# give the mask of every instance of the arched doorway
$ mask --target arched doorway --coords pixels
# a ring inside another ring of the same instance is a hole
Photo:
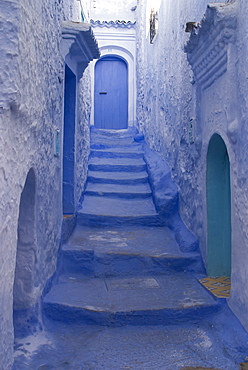
[[[230,178],[230,165],[229,158],[226,146],[220,135],[214,134],[210,141],[207,156],[207,181],[206,185],[207,195],[207,209],[208,229],[207,252],[207,268],[208,276],[216,277],[225,276],[229,277],[231,274],[231,201]]]
[[[116,56],[104,56],[95,64],[95,80],[94,103],[94,124],[96,128],[107,129],[126,129],[128,125],[128,71],[127,64],[123,59]]]
[[[30,329],[30,321],[28,324],[26,314],[30,307],[35,304],[36,296],[35,286],[36,272],[35,266],[37,259],[36,227],[36,187],[35,174],[33,169],[30,169],[27,176],[20,200],[18,224],[18,235],[16,259],[16,263],[13,293],[14,325],[15,333],[21,334],[20,333]]]

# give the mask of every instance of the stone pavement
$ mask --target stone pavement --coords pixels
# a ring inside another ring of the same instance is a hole
[[[77,215],[77,224],[73,233],[61,249],[58,270],[50,290],[43,299],[44,316],[43,320],[44,330],[33,335],[16,341],[16,358],[14,369],[114,369],[159,369],[174,370],[200,366],[225,370],[237,370],[248,354],[248,335],[228,308],[225,299],[217,299],[199,283],[198,279],[206,276],[200,254],[193,238],[180,219],[177,207],[177,195],[167,176],[167,187],[164,192],[156,185],[156,176],[146,171],[153,166],[145,162],[142,141],[134,141],[135,130],[117,131],[93,130],[87,185]],[[155,159],[156,169],[163,180],[163,174]]]

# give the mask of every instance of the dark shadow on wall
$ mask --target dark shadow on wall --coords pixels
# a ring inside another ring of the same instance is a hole
[[[34,170],[30,169],[27,176],[20,200],[18,226],[18,235],[16,259],[15,275],[13,293],[13,315],[15,336],[23,336],[37,329],[38,321],[38,308],[36,303],[36,294],[35,279],[37,255],[36,228],[36,182]]]
[[[64,133],[63,156],[63,214],[75,214],[74,186],[74,172],[75,150],[75,130],[76,108],[76,76],[66,64],[65,69],[65,83],[64,106]]]

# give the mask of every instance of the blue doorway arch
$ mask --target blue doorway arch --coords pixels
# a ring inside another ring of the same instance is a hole
[[[95,64],[95,79],[94,102],[94,124],[96,128],[107,129],[126,129],[128,126],[128,72],[127,63],[122,58],[115,56],[104,56]]]
[[[207,195],[207,209],[208,229],[207,252],[207,268],[208,276],[217,277],[223,276],[230,277],[231,273],[231,199],[230,176],[230,165],[229,158],[226,146],[220,135],[214,134],[209,143],[207,158],[207,181],[206,185]]]

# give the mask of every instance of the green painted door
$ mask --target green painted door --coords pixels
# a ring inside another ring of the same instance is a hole
[[[206,186],[207,190],[207,209],[208,229],[207,252],[207,270],[208,276],[214,277],[225,276],[229,277],[231,274],[231,202],[230,179],[230,165],[229,158],[226,146],[222,138],[218,135],[214,134],[209,144],[207,160],[207,182]]]

